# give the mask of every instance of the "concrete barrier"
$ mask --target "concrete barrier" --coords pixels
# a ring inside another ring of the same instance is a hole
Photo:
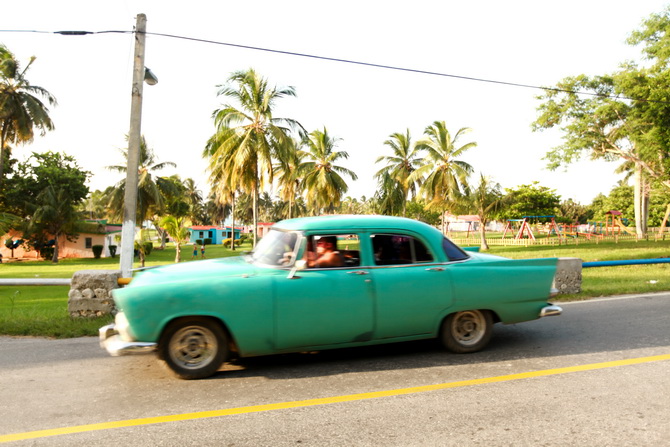
[[[111,291],[119,287],[119,278],[121,278],[121,270],[82,270],[74,273],[71,282],[71,287],[68,296],[68,311],[71,317],[96,317],[115,313],[116,309],[112,298]]]
[[[558,261],[553,287],[557,289],[560,294],[575,294],[581,292],[582,274],[582,260],[579,258],[559,258]]]

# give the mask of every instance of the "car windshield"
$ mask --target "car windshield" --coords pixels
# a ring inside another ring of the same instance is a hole
[[[279,230],[271,229],[260,241],[251,253],[251,262],[274,266],[289,266],[294,263],[298,245],[299,233]]]

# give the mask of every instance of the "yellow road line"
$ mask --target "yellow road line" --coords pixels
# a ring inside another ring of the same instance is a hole
[[[5,435],[0,435],[0,443],[62,435],[111,429],[199,419],[278,410],[346,402],[418,393],[484,384],[504,382],[539,377],[594,370],[653,362],[657,361],[670,360],[670,354],[574,366],[499,376],[408,388],[355,394],[288,402],[234,408],[127,420],[109,422],[27,432]]]

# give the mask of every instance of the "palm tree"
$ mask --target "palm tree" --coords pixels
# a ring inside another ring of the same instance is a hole
[[[57,189],[52,186],[48,186],[36,197],[37,203],[32,205],[33,215],[28,227],[33,231],[42,231],[47,234],[53,236],[55,242],[52,263],[58,263],[58,251],[59,239],[63,236],[71,236],[76,234],[75,227],[80,218],[80,215],[72,201],[68,191],[62,187]]]
[[[340,174],[348,175],[353,180],[357,180],[356,174],[352,171],[343,167],[333,164],[343,158],[348,158],[348,152],[334,150],[338,139],[330,137],[325,126],[323,131],[317,130],[310,133],[304,141],[308,161],[304,163],[304,185],[308,204],[316,215],[324,210],[331,212],[340,205],[342,197],[348,190],[348,186]]]
[[[81,204],[80,209],[82,214],[86,215],[88,219],[103,219],[106,217],[107,213],[105,206],[105,193],[96,189],[95,191],[90,192],[85,201]]]
[[[403,186],[399,181],[392,177],[389,172],[380,171],[375,175],[378,180],[378,186],[374,196],[379,213],[387,215],[398,215],[400,211],[404,217],[406,208],[406,201],[403,195]]]
[[[183,181],[184,191],[184,200],[189,206],[189,215],[192,222],[197,222],[202,214],[203,208],[203,199],[201,191],[197,189],[195,182],[192,178],[188,178]]]
[[[189,240],[190,236],[190,232],[188,228],[190,225],[188,221],[183,217],[178,217],[170,215],[163,217],[160,222],[160,225],[174,241],[175,243],[176,252],[175,263],[179,263],[181,259],[181,244]]]
[[[500,190],[500,185],[482,174],[480,174],[480,180],[478,186],[470,191],[466,200],[469,206],[474,208],[478,217],[480,222],[479,229],[481,243],[480,250],[485,251],[489,249],[486,239],[486,232],[485,227],[490,222],[492,214],[496,211],[497,207],[501,205],[503,199],[503,195]]]
[[[51,106],[57,105],[56,98],[45,89],[39,86],[31,85],[25,76],[27,71],[35,60],[35,56],[31,58],[25,69],[21,70],[20,65],[13,55],[4,45],[0,45],[0,185],[4,181],[4,163],[8,157],[9,143],[19,144],[28,143],[33,140],[35,129],[39,129],[41,135],[54,128],[53,122],[49,116],[49,110],[43,99]]]
[[[379,170],[375,175],[379,180],[381,185],[388,185],[390,179],[395,181],[400,188],[402,197],[402,216],[406,216],[406,204],[409,195],[416,196],[418,180],[410,181],[410,176],[421,164],[421,160],[418,155],[419,151],[416,146],[411,144],[411,138],[409,129],[407,129],[405,134],[399,133],[394,133],[383,143],[392,149],[394,155],[388,156],[381,156],[377,158],[376,163],[385,162],[386,166]],[[391,191],[387,191],[385,195],[389,196],[393,195]]]
[[[210,171],[213,167],[229,171],[230,184],[238,185],[242,189],[251,193],[253,198],[253,222],[254,226],[253,243],[257,241],[258,213],[257,206],[258,196],[263,184],[272,182],[272,158],[285,159],[287,150],[290,146],[289,129],[281,125],[287,125],[291,128],[301,128],[296,120],[273,117],[273,109],[277,100],[289,96],[295,96],[295,89],[291,87],[280,89],[269,86],[267,81],[253,70],[234,72],[228,79],[228,85],[221,87],[217,96],[224,96],[237,102],[240,108],[227,104],[212,113],[216,127],[216,133],[210,140],[208,154],[215,162],[210,164]]]
[[[140,148],[138,174],[137,220],[142,228],[144,221],[148,220],[152,214],[160,214],[165,204],[165,195],[174,193],[175,183],[169,178],[155,176],[156,172],[169,167],[177,167],[174,162],[158,162],[152,149],[148,147],[143,135],[140,142]],[[113,218],[122,218],[125,189],[125,178],[107,191],[108,197],[107,203]],[[126,173],[126,164],[114,166],[108,166],[107,169],[121,173]],[[128,149],[122,149],[123,156],[127,159]]]
[[[233,237],[231,237],[231,250],[235,250],[234,230],[235,226],[235,206],[236,202],[235,197],[240,185],[234,183],[233,178],[233,151],[226,151],[222,149],[223,141],[227,136],[228,132],[219,132],[210,138],[203,153],[203,157],[210,157],[208,169],[210,173],[209,178],[209,182],[212,187],[208,204],[209,215],[215,218],[219,221],[223,221],[227,216],[229,211],[232,219],[231,225]]]
[[[472,129],[461,127],[453,138],[447,129],[444,121],[435,121],[432,125],[428,126],[423,133],[428,137],[417,142],[417,149],[425,150],[427,154],[424,165],[415,170],[409,177],[407,181],[422,181],[420,192],[428,202],[429,207],[438,208],[445,211],[459,200],[466,192],[468,176],[473,172],[472,166],[458,158],[466,151],[477,146],[475,142],[466,143],[462,146],[457,146],[459,138]]]
[[[20,218],[12,214],[7,213],[3,212],[0,212],[0,234],[3,235],[20,222]],[[13,253],[12,256],[13,258]]]
[[[288,151],[285,158],[280,160],[273,167],[277,180],[279,191],[279,198],[288,204],[288,209],[285,217],[290,218],[294,217],[294,209],[297,197],[302,193],[303,189],[302,177],[301,174],[304,170],[304,160],[306,156],[305,152],[297,149],[298,144],[295,140],[291,139],[292,149]]]

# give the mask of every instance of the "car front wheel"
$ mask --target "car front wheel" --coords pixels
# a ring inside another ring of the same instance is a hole
[[[454,313],[448,316],[444,321],[442,325],[440,337],[443,345],[450,351],[458,353],[467,353],[479,351],[487,345],[492,335],[493,318],[490,311],[484,310],[468,310]]]
[[[228,356],[228,342],[223,330],[217,323],[211,320],[199,318],[190,318],[176,321],[168,326],[161,339],[159,356],[176,375],[183,379],[200,379],[208,377],[216,373]]]

